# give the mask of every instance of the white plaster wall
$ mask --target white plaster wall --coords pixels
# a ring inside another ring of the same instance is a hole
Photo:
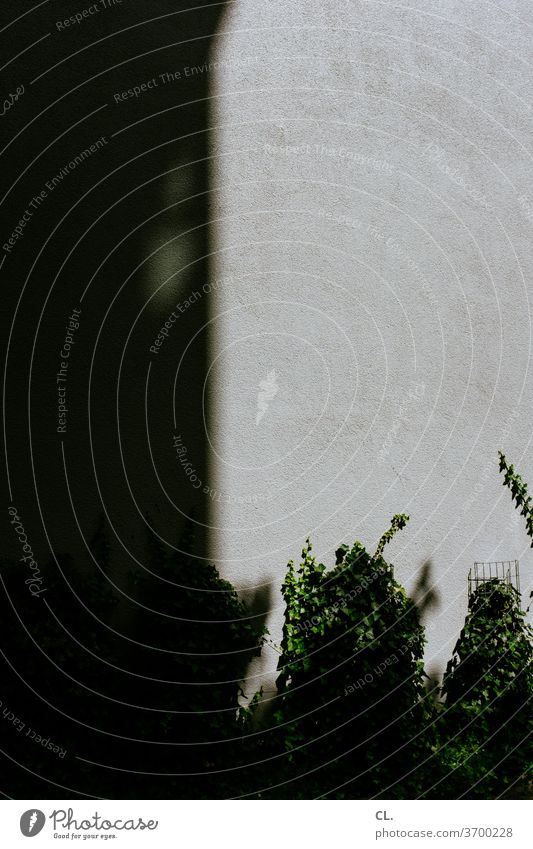
[[[474,560],[520,558],[525,601],[532,586],[533,562],[525,532],[498,474],[497,449],[502,447],[532,483],[533,391],[530,372],[533,251],[532,88],[533,5],[529,2],[363,2],[340,0],[235,0],[225,18],[214,57],[212,122],[215,137],[212,208],[217,285],[212,307],[213,360],[206,387],[214,409],[211,425],[211,485],[214,508],[213,556],[222,573],[243,588],[275,583],[268,624],[275,642],[280,639],[283,605],[279,591],[288,558],[297,558],[308,534],[320,559],[332,565],[337,544],[359,538],[372,549],[394,512],[409,512],[412,521],[388,549],[399,579],[410,589],[427,558],[441,603],[427,618],[427,669],[441,672],[451,653],[466,611],[467,572]],[[278,656],[267,648],[250,687],[271,679]],[[258,423],[258,392],[272,396]]]

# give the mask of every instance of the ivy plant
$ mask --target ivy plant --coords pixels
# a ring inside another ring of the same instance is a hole
[[[379,541],[374,557],[377,558],[382,556],[385,547],[393,538],[396,533],[404,528],[409,520],[409,515],[405,514],[395,514],[392,519],[390,528],[383,534]]]
[[[532,777],[533,757],[531,712],[533,705],[533,679],[532,630],[526,623],[520,607],[520,597],[515,588],[497,579],[492,579],[482,583],[470,597],[469,608],[465,623],[444,677],[442,692],[445,699],[445,708],[440,725],[441,729],[443,761],[450,769],[443,781],[444,798],[451,794],[473,798],[502,795],[506,787],[525,779],[528,774]]]
[[[329,570],[315,559],[308,539],[298,568],[290,561],[282,590],[286,606],[278,682],[278,708],[275,718],[283,739],[283,794],[306,798],[329,795],[338,798],[409,795],[421,752],[430,746],[430,733],[424,734],[426,715],[423,663],[424,634],[416,607],[395,579],[393,567],[382,556],[383,547],[406,522],[407,516],[397,515],[372,556],[360,542],[338,548],[336,568]]]
[[[504,474],[504,485],[508,487],[511,492],[512,497],[525,520],[527,535],[532,538],[531,546],[533,547],[533,503],[531,498],[528,493],[528,489],[527,485],[516,471],[514,465],[508,463],[504,454],[500,450],[499,455],[499,466],[500,472]]]

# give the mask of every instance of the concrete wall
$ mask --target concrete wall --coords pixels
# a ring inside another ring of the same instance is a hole
[[[358,537],[372,549],[394,512],[408,511],[412,521],[388,549],[399,579],[411,590],[425,562],[431,560],[431,583],[440,600],[427,617],[427,669],[442,672],[462,625],[466,607],[467,573],[473,561],[520,558],[525,603],[532,585],[533,563],[525,531],[498,474],[497,451],[501,446],[532,483],[533,389],[530,376],[533,189],[531,162],[531,50],[533,7],[525,0],[500,5],[489,2],[346,2],[342,0],[236,0],[226,14],[212,59],[212,116],[216,161],[212,199],[216,277],[210,315],[213,346],[204,395],[213,402],[209,447],[212,550],[220,570],[240,587],[272,587],[269,624],[274,642],[280,639],[283,605],[279,590],[288,558],[297,558],[306,536],[311,535],[317,556],[332,565],[335,546]],[[267,648],[249,687],[272,680],[277,654]]]

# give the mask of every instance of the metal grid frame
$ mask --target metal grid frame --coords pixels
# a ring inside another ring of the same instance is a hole
[[[508,585],[513,586],[520,594],[520,585],[519,560],[510,560],[508,561],[502,561],[474,562],[472,569],[470,569],[468,577],[468,592],[470,597],[473,594],[480,584],[490,580],[498,580]]]

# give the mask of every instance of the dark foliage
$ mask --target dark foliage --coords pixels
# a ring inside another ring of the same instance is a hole
[[[145,567],[130,574],[128,582],[132,600],[125,606],[124,595],[113,587],[106,530],[102,522],[91,544],[94,559],[88,564],[75,564],[67,557],[59,558],[43,569],[44,594],[34,598],[25,586],[20,563],[2,566],[2,591],[1,602],[3,671],[0,699],[6,713],[0,726],[1,742],[12,776],[8,792],[13,796],[45,798],[91,795],[109,797],[213,798],[231,795],[242,767],[242,727],[238,701],[239,687],[252,656],[260,651],[262,630],[229,583],[220,579],[215,568],[191,556],[189,539],[182,539],[176,551],[168,553],[151,537]],[[29,728],[62,748],[57,754],[27,734]]]
[[[43,594],[35,598],[28,589],[21,564],[3,564],[0,610],[2,623],[1,746],[9,780],[8,794],[17,798],[105,797],[146,798],[378,798],[488,798],[522,793],[531,777],[533,678],[531,630],[525,623],[516,590],[498,581],[487,581],[471,596],[468,615],[443,682],[444,703],[426,688],[422,662],[424,635],[417,608],[394,578],[393,567],[382,556],[383,544],[372,557],[359,542],[338,548],[336,568],[329,570],[315,559],[308,541],[298,568],[291,562],[282,588],[286,609],[276,696],[259,717],[260,692],[245,709],[239,707],[239,691],[251,658],[262,650],[264,618],[251,610],[212,566],[195,557],[189,530],[172,551],[150,534],[144,564],[116,581],[105,524],[101,523],[90,545],[92,558],[82,565],[65,556],[49,563],[42,573]],[[402,517],[381,540],[387,541],[408,517]]]
[[[446,698],[445,709],[439,722],[442,743],[441,758],[446,769],[443,780],[434,792],[445,797],[489,798],[501,795],[509,788],[533,778],[533,677],[532,630],[525,623],[520,607],[520,597],[513,587],[497,580],[483,582],[470,598],[468,615],[444,677],[443,694]]]

